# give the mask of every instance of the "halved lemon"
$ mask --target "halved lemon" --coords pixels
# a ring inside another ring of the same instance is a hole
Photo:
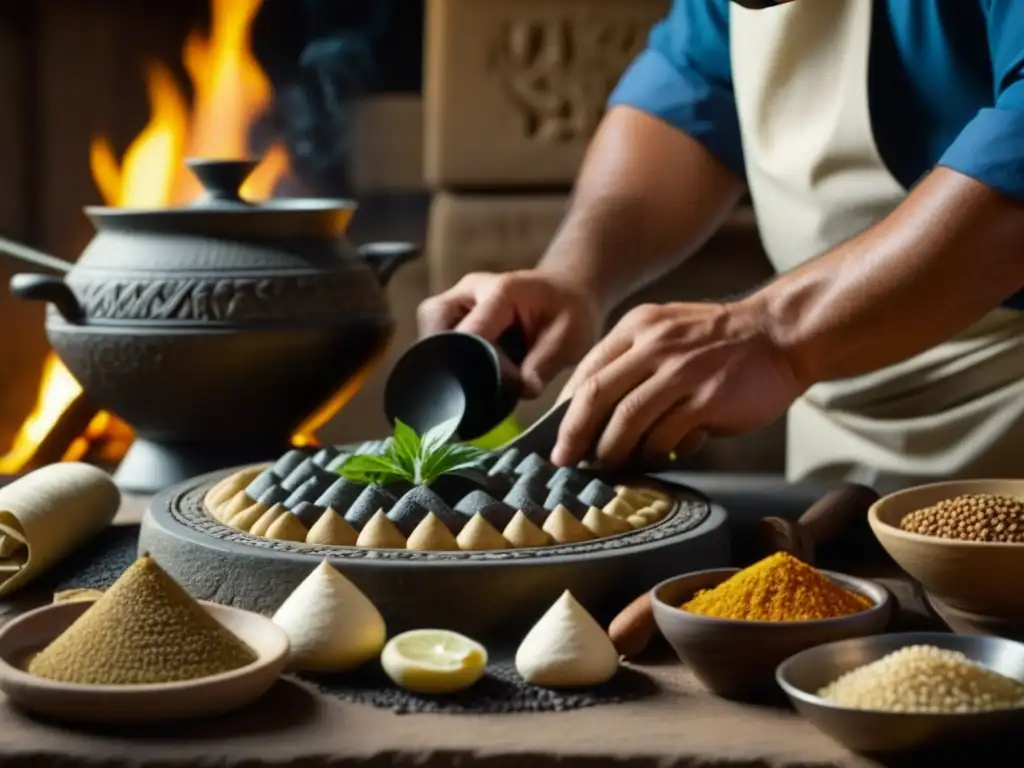
[[[479,643],[456,632],[439,629],[418,629],[399,634],[387,642],[381,654],[381,664],[388,676],[398,685],[412,692],[430,694],[451,693],[469,688],[481,678],[486,668],[488,657],[486,648]]]

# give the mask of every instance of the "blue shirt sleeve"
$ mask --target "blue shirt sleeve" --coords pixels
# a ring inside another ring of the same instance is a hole
[[[652,29],[647,48],[628,68],[609,99],[609,106],[627,105],[648,113],[683,131],[701,143],[741,178],[745,177],[739,125],[732,86],[729,41],[729,0],[674,0],[669,15]]]
[[[993,107],[982,109],[965,127],[939,160],[939,164],[954,169],[1006,194],[1024,202],[1024,4],[1019,0],[980,0],[986,18],[995,90]]]

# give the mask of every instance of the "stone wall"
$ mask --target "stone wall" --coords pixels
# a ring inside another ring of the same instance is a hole
[[[629,62],[644,48],[650,27],[667,12],[669,0],[428,0],[425,94],[425,169],[428,182],[439,188],[511,188],[571,184],[591,136],[602,115],[607,97]]]

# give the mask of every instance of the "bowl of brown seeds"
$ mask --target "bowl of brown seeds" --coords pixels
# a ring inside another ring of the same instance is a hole
[[[869,509],[869,523],[878,541],[903,570],[920,582],[929,593],[954,610],[982,616],[998,617],[1011,620],[1024,620],[1024,591],[1019,586],[1024,580],[1024,480],[959,480],[925,485],[900,491],[880,499]]]

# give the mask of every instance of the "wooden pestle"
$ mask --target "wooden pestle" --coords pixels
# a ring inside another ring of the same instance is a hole
[[[798,520],[776,517],[764,517],[756,523],[753,537],[760,556],[766,556],[779,551],[786,551],[806,562],[812,562],[816,547],[839,537],[865,516],[868,509],[880,496],[872,489],[855,483],[845,483],[824,496],[804,512]],[[653,615],[650,592],[646,591],[634,600],[616,616],[609,626],[608,633],[619,654],[627,658],[639,655],[647,646],[657,630]]]
[[[758,557],[766,556],[779,551],[786,551],[805,562],[813,563],[816,549],[821,545],[837,539],[865,517],[870,506],[879,499],[879,495],[869,487],[853,483],[844,483],[824,496],[804,512],[798,520],[775,517],[762,518],[755,525],[754,539]]]

